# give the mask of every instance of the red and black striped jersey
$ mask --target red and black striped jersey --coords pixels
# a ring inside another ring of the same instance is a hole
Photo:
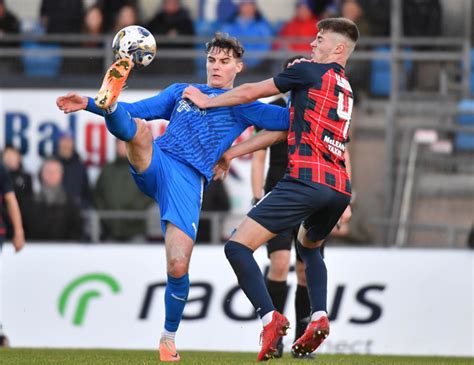
[[[344,154],[347,142],[353,104],[353,93],[342,66],[336,63],[320,64],[313,61],[299,63],[287,68],[274,78],[275,85],[282,92],[291,91],[290,128],[288,135],[288,152],[289,156],[288,169],[289,175],[306,183],[318,183],[330,186],[334,189],[347,195],[351,195],[351,183],[346,169]]]

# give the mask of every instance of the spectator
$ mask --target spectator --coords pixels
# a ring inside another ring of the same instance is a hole
[[[221,23],[223,23],[231,21],[233,17],[234,17],[238,10],[237,6],[233,0],[219,0],[219,1],[216,8],[216,13],[217,21]]]
[[[23,170],[21,160],[22,158],[20,153],[14,146],[7,146],[3,153],[3,163],[9,174],[12,182],[13,189],[21,211],[24,211],[24,202],[31,198],[33,194],[31,175]],[[4,209],[4,213],[6,229],[7,230],[6,235],[7,239],[11,239],[14,235],[14,226],[9,218],[8,212]]]
[[[20,29],[20,25],[18,20],[16,16],[7,9],[4,3],[4,0],[0,0],[0,41],[4,36],[6,34],[15,34],[19,33]],[[2,57],[0,60],[0,73],[7,74],[13,71],[13,70],[18,71],[18,61],[13,58],[6,58]],[[13,47],[18,46],[18,42],[7,42],[3,43],[0,43],[0,47]]]
[[[82,236],[82,222],[81,213],[78,206],[74,203],[73,199],[68,195],[63,187],[63,167],[60,161],[56,159],[48,159],[43,164],[40,170],[41,191],[29,201],[25,203],[24,220],[26,233],[27,238],[31,240],[79,240]]]
[[[221,30],[240,40],[246,52],[253,52],[258,51],[263,52],[271,50],[271,44],[267,38],[272,36],[272,29],[270,25],[260,12],[258,8],[255,0],[239,0],[238,12],[232,21],[223,25]],[[262,56],[249,56],[245,61],[246,67],[255,69],[258,66],[266,67],[268,65],[262,65]]]
[[[60,134],[58,141],[57,157],[63,166],[63,175],[62,182],[66,192],[80,208],[85,209],[89,208],[91,205],[91,195],[86,166],[84,164],[75,150],[75,144],[72,134],[68,132],[64,132]]]
[[[23,202],[26,200],[31,198],[33,194],[32,183],[32,178],[30,174],[24,171],[22,164],[22,157],[20,151],[13,146],[10,145],[5,147],[3,154],[3,162],[9,173],[11,177],[14,191],[21,208]]]
[[[88,8],[84,16],[82,28],[82,33],[90,35],[95,36],[103,34],[104,28],[104,17],[101,8],[97,6],[93,6]],[[92,47],[97,47],[101,45],[94,42],[92,44],[86,43],[85,46]]]
[[[357,26],[359,30],[361,36],[370,36],[370,27],[368,21],[366,20],[364,12],[358,0],[343,0],[340,7],[340,12],[341,16],[349,19],[353,21]]]
[[[144,211],[153,204],[152,200],[141,193],[136,186],[129,172],[129,166],[126,155],[126,145],[124,141],[117,140],[116,149],[117,154],[115,161],[104,165],[97,181],[94,194],[95,204],[98,210],[103,210]],[[102,239],[120,241],[128,241],[138,237],[142,239],[146,233],[146,223],[145,219],[101,219],[102,227]]]
[[[159,11],[147,25],[146,28],[154,34],[163,35],[169,38],[173,38],[181,36],[191,36],[195,35],[194,25],[187,9],[183,7],[180,0],[164,0],[162,8]],[[162,73],[171,72],[188,73],[192,73],[194,69],[194,60],[189,58],[185,59],[181,58],[156,59],[152,66],[155,72],[157,70]],[[194,47],[193,42],[179,43],[173,43],[165,42],[159,46],[163,49],[190,48]]]
[[[318,19],[321,19],[329,17],[334,16],[335,10],[335,3],[339,1],[340,0],[309,0],[308,2],[313,12]]]
[[[403,27],[405,36],[422,37],[435,37],[441,35],[442,24],[442,12],[440,0],[403,0]]]
[[[318,19],[313,13],[309,5],[308,0],[297,0],[295,7],[295,13],[292,19],[285,24],[280,31],[279,36],[283,41],[276,44],[276,48],[283,48],[294,52],[305,53],[311,53],[311,48],[310,44],[313,39],[316,29],[316,24]],[[302,40],[291,39],[299,36]],[[284,38],[291,38],[285,41]]]
[[[370,62],[365,60],[353,60],[346,68],[346,73],[350,80],[351,86],[354,89],[359,91],[359,95],[363,93],[368,93],[370,80]],[[340,6],[340,14],[341,16],[351,20],[357,25],[361,36],[366,36],[370,35],[370,29],[369,24],[364,15],[363,10],[358,0],[343,0]],[[367,50],[362,46],[358,46],[358,50]],[[355,103],[359,102],[359,97],[354,98]]]
[[[47,33],[80,33],[83,16],[83,0],[42,0],[40,14],[42,23]]]
[[[202,203],[202,211],[205,212],[223,212],[222,213],[230,211],[230,200],[223,181],[219,180],[215,181],[212,181],[206,190],[204,191]],[[212,235],[211,233],[213,228],[211,219],[204,218],[200,219],[196,242],[212,242]],[[219,234],[222,234],[222,227],[225,216],[225,214],[220,214],[218,224]],[[219,239],[226,239],[228,238],[219,236]]]
[[[103,34],[104,24],[104,17],[101,8],[97,6],[93,6],[87,9],[83,20],[82,33],[94,37]],[[86,63],[82,58],[78,63],[75,59],[74,72],[77,73],[100,73],[103,68],[103,61],[101,57],[99,58],[89,58]],[[82,43],[83,48],[94,49],[104,47],[101,41],[90,40]]]
[[[162,8],[159,11],[147,25],[147,29],[154,34],[164,35],[169,37],[173,37],[183,35],[195,35],[193,22],[189,14],[188,10],[183,7],[180,0],[164,0]],[[162,47],[175,48],[180,46],[179,44],[175,45],[164,44]]]
[[[404,35],[408,37],[439,37],[442,33],[442,10],[440,0],[403,0],[403,27]],[[412,78],[411,82],[416,89],[422,91],[438,91],[441,71],[441,64],[437,62],[423,61],[425,62],[414,62],[413,69],[411,76]],[[411,47],[415,50],[422,51],[433,51],[437,48],[430,45],[424,46],[417,46]],[[443,48],[438,50],[445,50]]]
[[[113,33],[117,32],[123,28],[128,26],[137,24],[138,22],[138,17],[136,8],[134,6],[126,5],[121,8],[117,14],[113,28]]]
[[[390,36],[390,29],[391,25],[390,18],[390,6],[387,6],[387,0],[359,0],[359,3],[366,18],[370,28],[371,36],[386,37]]]
[[[2,206],[5,201],[6,204],[8,216],[13,223],[14,233],[12,240],[16,252],[19,252],[23,247],[25,243],[23,226],[19,206],[16,199],[11,180],[7,169],[0,163],[0,211],[4,210]],[[8,347],[9,343],[7,337],[3,331],[1,313],[0,314],[0,347]],[[5,230],[1,215],[0,216],[0,254],[5,238]],[[2,293],[0,291],[0,297],[3,301]],[[1,288],[1,281],[0,283],[0,290]],[[0,274],[0,280],[2,277]]]
[[[137,0],[97,0],[97,6],[101,9],[104,16],[104,30],[107,32],[112,32],[116,23],[117,16],[122,8],[126,6],[130,6],[136,9],[137,7]]]
[[[7,9],[4,3],[4,0],[0,0],[0,37],[6,34],[10,33],[14,34],[19,33],[20,29],[20,25],[18,20],[16,16]]]

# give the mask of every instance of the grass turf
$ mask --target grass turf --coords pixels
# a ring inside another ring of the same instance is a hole
[[[91,365],[98,364],[102,365],[137,364],[146,365],[159,363],[158,353],[153,351],[111,350],[79,350],[57,349],[0,349],[0,364],[5,365],[13,364],[17,365],[56,364],[84,364]],[[330,365],[334,364],[351,365],[416,365],[420,364],[433,365],[465,365],[474,365],[474,358],[423,357],[359,355],[318,355],[315,363],[319,365]],[[179,364],[255,364],[256,353],[207,352],[199,352],[185,351],[180,354],[182,359]],[[270,364],[303,364],[312,362],[293,359],[286,353],[283,358],[272,360]]]

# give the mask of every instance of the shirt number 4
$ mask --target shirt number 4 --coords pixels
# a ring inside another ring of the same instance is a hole
[[[343,132],[343,138],[347,138],[349,128],[351,120],[351,116],[353,107],[353,98],[348,96],[348,95],[341,91],[338,94],[338,102],[337,113],[339,118],[342,119],[346,120],[346,121]]]

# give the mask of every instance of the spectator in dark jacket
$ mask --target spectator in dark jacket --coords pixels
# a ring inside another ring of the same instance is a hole
[[[32,182],[32,178],[30,174],[24,171],[22,164],[22,157],[20,151],[13,146],[10,145],[5,147],[3,154],[3,162],[5,166],[8,170],[10,174],[12,180],[14,191],[21,208],[22,203],[27,199],[31,198],[33,194]]]
[[[20,25],[18,20],[16,16],[7,9],[5,5],[3,0],[0,0],[0,40],[6,35],[11,34],[15,34],[19,33],[20,29]],[[14,58],[5,58],[1,57],[0,60],[0,74],[7,74],[13,71],[18,73],[18,60]],[[13,42],[6,42],[0,43],[0,47],[18,47],[18,42],[11,41]]]
[[[23,170],[21,161],[22,157],[19,150],[12,146],[6,146],[3,155],[3,162],[10,175],[13,187],[21,212],[25,211],[24,204],[25,202],[33,197],[32,181],[31,175]],[[7,212],[4,212],[6,226],[7,230],[6,236],[9,240],[14,236],[14,228]]]
[[[219,235],[222,235],[222,226],[227,212],[231,210],[230,199],[224,184],[221,180],[217,180],[211,182],[207,189],[204,191],[202,203],[202,212],[220,212],[218,222],[213,222],[218,224]],[[212,220],[207,218],[201,218],[199,224],[196,241],[208,243],[212,241]],[[219,239],[225,241],[228,237],[219,237]]]
[[[101,9],[104,16],[104,30],[107,32],[112,32],[116,23],[117,16],[122,8],[126,6],[130,6],[136,8],[137,6],[137,0],[98,0],[97,4]]]
[[[40,14],[42,23],[45,28],[47,33],[80,33],[83,16],[83,0],[43,0],[41,4]]]
[[[117,140],[117,155],[115,161],[105,164],[102,169],[96,184],[94,195],[95,204],[98,210],[145,211],[153,202],[153,200],[142,194],[135,184],[130,174],[128,161],[126,155],[126,145],[124,141]],[[102,219],[102,239],[106,240],[125,241],[131,240],[135,238],[139,238],[143,239],[146,235],[146,228],[145,219]]]
[[[162,8],[160,10],[147,25],[147,29],[151,31],[154,34],[165,35],[169,37],[173,37],[183,35],[195,35],[193,22],[189,14],[188,10],[182,7],[180,0],[164,0]],[[171,48],[169,44],[163,44],[162,48],[167,46]],[[180,45],[171,45],[175,47]]]
[[[56,159],[48,159],[43,164],[40,170],[41,191],[36,195],[30,201],[25,203],[24,222],[27,240],[45,240],[49,241],[60,240],[80,240],[83,232],[81,213],[79,208],[65,191],[62,185],[63,175],[63,168],[61,163]]]
[[[20,32],[20,28],[19,22],[16,16],[7,9],[4,3],[4,0],[0,0],[0,38],[4,34],[11,33],[15,34]]]
[[[195,33],[193,22],[187,9],[182,6],[180,0],[164,0],[162,7],[146,26],[148,30],[154,34],[163,35],[169,38],[173,38],[181,36],[193,36]],[[151,66],[150,70],[154,70],[161,73],[171,72],[176,73],[192,73],[194,68],[194,60],[190,59],[176,58],[170,59],[157,59]],[[189,48],[193,48],[193,43],[189,42],[185,43],[179,42],[174,43],[168,39],[167,41],[159,44],[159,48],[166,49]]]
[[[83,209],[91,207],[91,195],[87,171],[86,167],[75,150],[75,146],[73,137],[70,133],[66,132],[59,135],[57,150],[57,157],[62,164],[64,170],[63,185],[66,193],[70,195],[75,203]]]

